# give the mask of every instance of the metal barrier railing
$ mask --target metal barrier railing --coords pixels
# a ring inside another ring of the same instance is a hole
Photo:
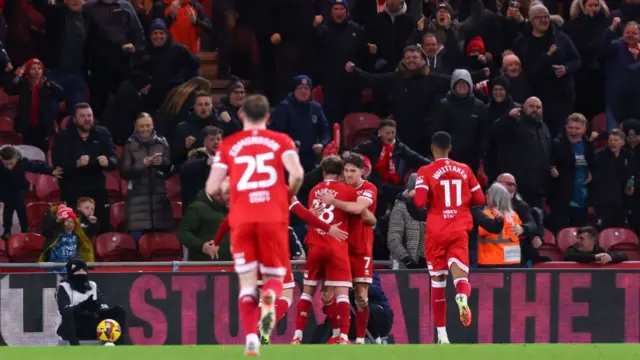
[[[173,271],[178,271],[182,267],[233,267],[233,261],[207,261],[203,262],[185,261],[160,261],[158,262],[95,262],[86,264],[92,268],[132,268],[141,267],[145,268],[152,267],[171,267]],[[37,268],[47,270],[64,268],[66,264],[62,263],[42,262],[44,263],[4,263],[0,264],[0,268],[14,269]],[[374,265],[392,267],[392,261],[374,261]],[[296,267],[306,264],[305,260],[292,260],[292,266]]]

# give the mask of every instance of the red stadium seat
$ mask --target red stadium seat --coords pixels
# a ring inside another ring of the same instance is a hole
[[[629,261],[640,261],[640,250],[634,249],[612,249],[614,252],[619,253],[623,253],[627,255],[628,257]]]
[[[0,240],[0,263],[7,263],[11,262],[11,260],[7,252],[6,251],[6,246],[5,242]]]
[[[95,242],[96,254],[99,260],[105,262],[130,261],[137,261],[141,260],[135,240],[128,234],[114,232],[110,232],[99,235]]]
[[[111,205],[110,210],[110,222],[113,229],[118,231],[124,229],[125,213],[125,202],[118,202]]]
[[[28,191],[25,195],[25,203],[29,203],[39,201],[36,191],[36,185],[39,174],[29,173],[31,172],[27,172],[26,171],[25,176],[29,185]]]
[[[22,233],[11,236],[7,241],[8,253],[14,263],[32,263],[36,262],[42,253],[42,248],[45,240],[43,236],[33,233]]]
[[[606,118],[606,113],[601,113],[596,115],[591,121],[591,130],[597,132],[599,135],[594,143],[597,148],[603,148],[607,146],[607,138],[603,134],[607,133]]]
[[[367,87],[364,87],[361,92],[361,97],[363,105],[364,104],[368,103],[373,102],[374,99],[373,94],[374,94],[372,89]]]
[[[599,237],[599,243],[605,250],[614,249],[614,248],[622,250],[623,249],[634,249],[638,248],[638,236],[631,230],[624,228],[609,228],[600,232]]]
[[[554,245],[543,243],[543,245],[538,249],[540,257],[541,256],[545,256],[549,257],[552,261],[563,261],[564,257],[563,252],[560,248]]]
[[[122,146],[117,145],[115,146],[117,157],[119,160],[122,159],[122,155],[124,150]]]
[[[324,103],[324,99],[323,90],[322,86],[316,86],[312,91],[311,96],[312,100],[317,102],[321,104],[322,106]]]
[[[141,237],[139,241],[139,246],[140,254],[146,259],[152,261],[179,261],[183,259],[183,249],[176,235],[171,233],[149,233]]]
[[[180,201],[181,199],[181,187],[179,175],[175,175],[165,181],[165,186],[167,187],[169,198],[172,201]]]
[[[174,221],[179,222],[182,220],[182,203],[177,201],[173,201],[171,202],[173,213],[173,217]]]
[[[58,122],[54,122],[54,130],[56,133],[63,129],[65,129],[68,125],[71,119],[71,115],[69,115],[62,119],[62,120],[58,126]]]
[[[574,227],[569,227],[571,228],[566,228],[559,231],[556,237],[557,245],[564,253],[567,249],[578,242],[577,235],[577,231],[578,229]]]
[[[36,181],[36,191],[38,198],[42,201],[46,201],[56,203],[60,203],[60,191],[58,183],[58,179],[52,176],[48,175],[39,175]]]
[[[344,140],[344,146],[346,149],[350,149],[355,146],[366,141],[370,140],[371,136],[377,129],[381,120],[377,115],[369,113],[353,113],[347,115],[344,119],[342,125]]]
[[[17,106],[11,105],[4,106],[0,105],[0,116],[5,117],[11,119],[15,119],[15,117],[17,113]]]
[[[548,244],[556,246],[557,245],[556,240],[556,239],[553,233],[546,229],[545,229],[544,233],[543,242],[544,244]]]
[[[122,197],[126,199],[126,196],[128,188],[128,181],[124,180],[121,180],[120,186],[121,190]]]
[[[122,201],[123,199],[120,183],[121,183],[119,173],[115,172],[105,172],[106,186],[109,195],[109,199],[110,203],[114,203]]]
[[[21,144],[21,136],[14,132],[13,121],[12,119],[2,116],[0,116],[0,143],[5,144]]]
[[[31,232],[37,233],[41,233],[45,217],[51,206],[51,204],[47,202],[34,202],[27,205],[26,210],[28,221],[28,225]]]

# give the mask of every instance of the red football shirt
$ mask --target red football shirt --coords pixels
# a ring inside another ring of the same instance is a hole
[[[373,229],[371,226],[365,224],[360,216],[352,216],[351,226],[350,227],[348,241],[349,239],[349,252],[356,255],[369,255],[372,253],[374,240]],[[375,215],[377,199],[377,187],[371,183],[365,180],[363,180],[359,186],[355,188],[358,198],[366,198],[370,203],[368,210]]]
[[[422,189],[427,191],[427,199],[428,207],[426,226],[426,233],[430,235],[443,234],[471,230],[473,226],[473,221],[470,209],[472,193],[476,191],[482,191],[472,171],[467,165],[445,158],[441,158],[428,165],[424,166],[419,169],[416,181],[416,193]]]
[[[230,179],[229,222],[232,227],[245,223],[289,223],[289,197],[285,174],[285,170],[282,159],[284,154],[297,151],[292,139],[285,134],[268,130],[243,130],[225,138],[220,145],[213,166],[226,168]]]
[[[349,231],[350,215],[332,205],[327,205],[321,202],[320,198],[324,193],[329,192],[333,194],[336,199],[347,202],[355,202],[357,197],[355,189],[347,185],[335,180],[323,180],[310,191],[309,196],[309,201],[311,206],[324,205],[324,212],[318,217],[324,222],[330,225],[334,225],[340,223],[339,228],[345,232]],[[347,242],[338,240],[330,236],[324,231],[316,227],[311,227],[307,234],[306,243],[316,245],[327,245],[333,248],[337,248],[346,249]]]

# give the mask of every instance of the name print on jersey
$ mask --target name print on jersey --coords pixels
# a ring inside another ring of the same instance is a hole
[[[267,163],[275,158],[274,153],[282,147],[277,141],[261,136],[251,136],[242,139],[237,143],[233,145],[228,154],[233,157],[235,164],[245,164],[246,168],[236,185],[237,191],[245,191],[258,190],[260,191],[253,191],[248,194],[249,202],[253,204],[270,202],[271,198],[270,190],[259,190],[269,188],[277,183],[278,175],[276,169]],[[251,156],[237,156],[244,147],[250,145],[262,145],[267,147],[273,151]],[[254,174],[265,175],[266,179],[251,181]]]
[[[318,216],[323,222],[328,224],[332,224],[335,218],[334,209],[335,211],[335,206],[326,204],[320,201],[318,198],[322,197],[323,194],[328,193],[336,197],[338,196],[338,192],[332,189],[323,189],[317,189],[314,193],[313,207],[322,206],[323,212]],[[318,228],[314,228],[316,232],[321,235],[326,235],[326,232]]]

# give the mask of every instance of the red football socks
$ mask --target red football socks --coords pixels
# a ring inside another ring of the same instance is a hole
[[[431,302],[432,310],[434,318],[434,323],[436,327],[446,327],[446,301],[445,297],[446,281],[438,282],[431,281]]]
[[[283,284],[282,280],[279,280],[275,279],[273,280],[269,280],[264,284],[263,289],[263,294],[270,290],[273,290],[275,294],[275,298],[277,299],[281,296],[283,289]]]
[[[238,307],[240,320],[244,330],[245,335],[256,333],[256,324],[259,320],[258,301],[255,289],[247,288],[245,289],[241,289],[239,297],[239,305]]]
[[[275,306],[276,318],[276,322],[279,322],[288,312],[291,303],[291,299],[287,297],[280,297],[276,302]]]
[[[467,296],[467,298],[469,298],[471,294],[471,287],[469,283],[467,278],[459,278],[454,280],[454,284],[456,289],[457,294],[463,294]]]
[[[366,331],[368,326],[369,316],[369,308],[368,303],[361,309],[356,308],[356,338],[364,338],[366,335]]]
[[[336,319],[339,325],[341,336],[343,335],[348,337],[350,325],[350,307],[349,300],[348,296],[344,295],[337,296],[335,308]]]
[[[339,329],[340,325],[337,319],[336,310],[336,300],[335,296],[330,299],[324,304],[324,310],[329,320],[332,329]]]
[[[302,293],[300,300],[297,304],[296,313],[296,330],[304,331],[306,327],[308,319],[309,318],[312,306],[312,297],[308,294]]]

